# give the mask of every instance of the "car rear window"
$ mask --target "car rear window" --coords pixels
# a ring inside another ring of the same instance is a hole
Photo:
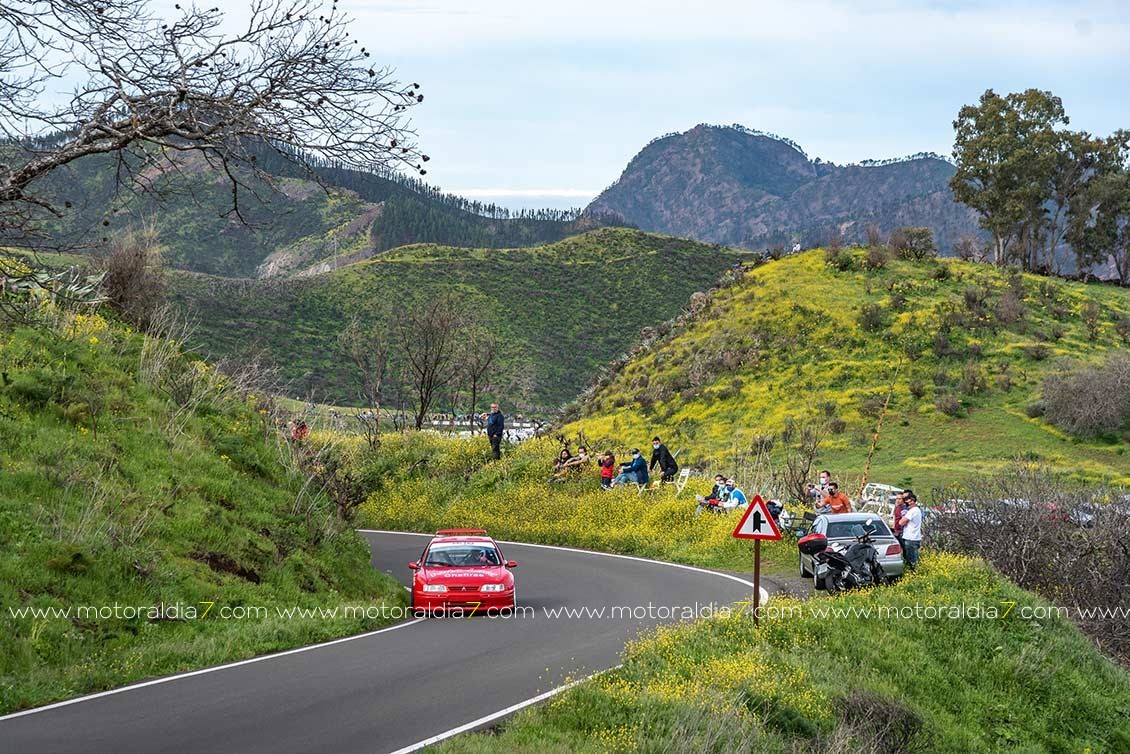
[[[863,522],[859,521],[829,521],[826,536],[830,539],[852,537],[854,536],[851,531],[852,527],[857,525],[864,526]],[[871,521],[872,533],[873,536],[891,536],[891,533],[885,522],[880,519],[876,518]]]

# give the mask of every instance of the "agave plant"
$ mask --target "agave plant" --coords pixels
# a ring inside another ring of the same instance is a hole
[[[102,283],[106,273],[91,274],[75,266],[62,269],[35,266],[27,260],[10,256],[0,256],[0,315],[23,324],[41,324],[44,320],[44,315],[53,309],[72,309],[96,307],[107,300],[102,291]]]

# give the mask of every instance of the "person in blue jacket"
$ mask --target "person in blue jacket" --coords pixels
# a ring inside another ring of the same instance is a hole
[[[646,485],[649,481],[647,462],[642,456],[638,447],[632,450],[632,460],[621,465],[621,473],[612,480],[612,487],[621,484],[630,483]]]
[[[499,404],[493,402],[490,407],[490,413],[484,416],[486,423],[486,430],[492,453],[493,459],[498,460],[501,456],[501,444],[505,429],[504,416],[500,410]]]

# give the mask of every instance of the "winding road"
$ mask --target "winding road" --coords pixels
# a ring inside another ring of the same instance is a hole
[[[581,678],[617,665],[624,646],[640,629],[670,620],[660,607],[685,609],[747,600],[753,587],[741,577],[640,559],[538,545],[500,543],[505,556],[520,563],[515,573],[521,614],[510,618],[412,619],[363,635],[143,683],[0,717],[0,752],[336,752],[406,752],[491,722],[553,694],[570,678]],[[409,584],[408,562],[418,559],[428,537],[404,533],[363,531],[372,546],[372,565]],[[568,617],[553,610],[604,609],[604,617]]]

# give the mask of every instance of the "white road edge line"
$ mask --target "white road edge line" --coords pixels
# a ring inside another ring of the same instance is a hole
[[[754,583],[746,579],[734,575],[699,567],[635,556],[589,550],[579,548],[502,540],[495,540],[503,544],[536,548],[558,550],[598,556],[630,560],[666,566],[716,576],[734,581],[753,588]],[[435,534],[385,530],[363,529],[355,529],[360,533],[392,534],[433,537]],[[760,605],[766,605],[769,601],[769,595],[763,586],[760,590]]]
[[[553,696],[623,666],[619,665],[571,682],[488,715],[435,735],[429,738],[391,752],[391,754],[408,754],[455,736],[543,701]],[[634,556],[586,550],[578,548],[501,540],[495,540],[503,544],[527,547],[558,550],[658,564],[721,577],[754,588],[754,583],[734,575],[687,565]],[[356,529],[360,533],[393,534],[431,537],[435,534],[385,530]],[[761,587],[761,605],[768,604],[769,596],[765,589]]]
[[[365,638],[417,624],[427,619],[420,617],[407,622],[365,633],[341,638],[306,646],[259,656],[198,670],[171,675],[79,697],[0,716],[0,722],[10,719],[38,713],[104,697],[190,677],[273,659],[280,657],[314,650],[333,645]]]
[[[435,735],[429,738],[391,752],[390,754],[408,754],[432,745],[495,720],[509,715],[545,700],[606,673],[619,669],[623,665],[617,665],[607,669],[573,681],[485,716]]]

